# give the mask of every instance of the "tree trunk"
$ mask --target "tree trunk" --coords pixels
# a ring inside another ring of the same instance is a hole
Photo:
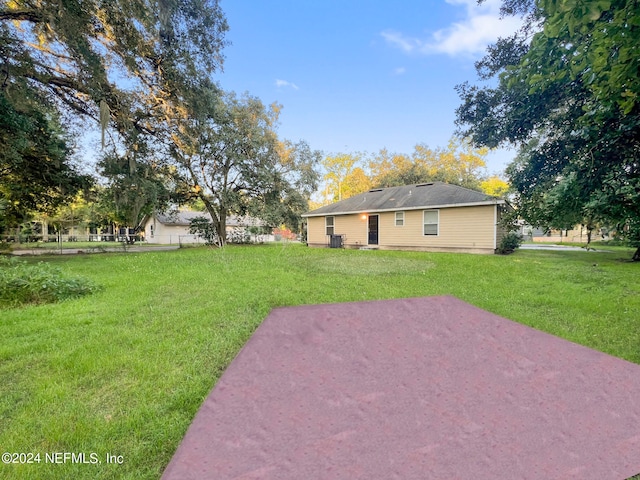
[[[218,238],[216,242],[219,247],[225,246],[224,245],[226,238],[220,236],[221,224],[221,219],[224,218],[226,221],[226,216],[222,217],[224,212],[225,216],[227,214],[221,206],[218,212],[216,208],[207,197],[200,192],[198,196],[203,202],[207,211],[211,217],[214,231],[215,231]],[[226,227],[223,223],[223,232]]]
[[[131,232],[132,228],[131,230],[128,226],[126,229],[126,243],[130,245],[136,244],[135,243],[135,237],[136,235],[135,230],[134,228],[134,233],[132,237]]]
[[[634,254],[632,258],[632,261],[636,262],[640,262],[640,247],[638,247]]]
[[[217,232],[220,246],[225,246],[227,241],[226,236],[226,209],[220,207],[220,213],[217,224]]]

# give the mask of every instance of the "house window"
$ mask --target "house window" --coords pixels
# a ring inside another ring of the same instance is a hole
[[[326,235],[333,235],[334,233],[334,217],[332,216],[326,216],[325,219]]]
[[[395,226],[404,226],[404,212],[395,212]]]
[[[432,210],[423,212],[424,226],[424,235],[438,235],[439,210]]]
[[[154,227],[152,224],[150,227],[150,237],[153,238],[154,236]]]

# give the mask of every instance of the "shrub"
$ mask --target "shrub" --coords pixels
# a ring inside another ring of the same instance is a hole
[[[213,224],[210,220],[203,216],[199,216],[194,218],[190,221],[189,232],[191,234],[196,234],[205,240],[206,245],[212,246],[219,244],[216,231],[215,230]]]
[[[9,308],[27,304],[33,304],[50,303],[83,296],[98,290],[98,287],[86,279],[69,277],[63,274],[60,269],[44,262],[32,264],[12,258],[0,258],[0,308]]]
[[[227,235],[227,239],[228,243],[241,244],[247,244],[251,243],[251,237],[249,232],[245,229],[232,229]]]
[[[497,249],[497,253],[505,255],[511,253],[520,246],[523,240],[521,235],[515,232],[509,232],[503,237],[499,246]]]

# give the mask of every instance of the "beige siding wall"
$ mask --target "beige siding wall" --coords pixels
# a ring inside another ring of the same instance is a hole
[[[357,215],[344,215],[335,217],[335,223],[336,227],[334,233],[344,235],[344,243],[346,247],[353,247],[366,246],[367,244],[368,233],[367,218],[363,218],[363,214]]]
[[[307,220],[307,244],[314,246],[328,245],[328,239],[325,233],[325,217],[309,217]]]
[[[334,234],[344,235],[343,240],[346,247],[351,247],[366,246],[367,242],[367,220],[362,218],[362,215],[336,215],[334,218]],[[325,223],[325,217],[308,217],[307,243],[314,246],[327,245],[329,240],[326,234]]]
[[[438,235],[423,235],[423,210],[406,211],[404,226],[395,226],[395,212],[380,214],[380,246],[461,248],[470,249],[494,249],[495,216],[494,218],[495,205],[487,206],[449,208],[439,209],[439,216]]]
[[[459,250],[492,253],[495,248],[496,234],[496,206],[459,207],[439,209],[438,235],[423,235],[423,210],[404,211],[404,226],[395,226],[395,212],[379,212],[379,240],[378,247],[383,249],[387,248],[433,250]],[[345,235],[345,247],[366,246],[368,241],[368,223],[361,213],[357,215],[336,215],[334,233]],[[308,243],[315,246],[328,245],[328,239],[325,234],[325,217],[310,217],[308,221]]]
[[[409,210],[404,212],[404,226],[395,226],[395,212],[385,212],[373,215],[378,215],[378,248],[388,248],[430,250],[459,250],[492,253],[502,232],[496,232],[496,205],[485,205],[476,207],[439,208],[438,235],[423,235],[423,210]],[[335,215],[334,233],[344,235],[345,247],[352,247],[366,246],[368,239],[367,219],[360,215]],[[310,217],[308,221],[308,243],[313,246],[328,245],[328,238],[325,233],[325,217]]]

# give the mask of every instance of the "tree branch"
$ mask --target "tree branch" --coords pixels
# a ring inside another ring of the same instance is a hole
[[[0,13],[0,20],[5,21],[27,21],[33,23],[40,23],[45,22],[45,19],[41,12],[33,10],[2,10]]]

